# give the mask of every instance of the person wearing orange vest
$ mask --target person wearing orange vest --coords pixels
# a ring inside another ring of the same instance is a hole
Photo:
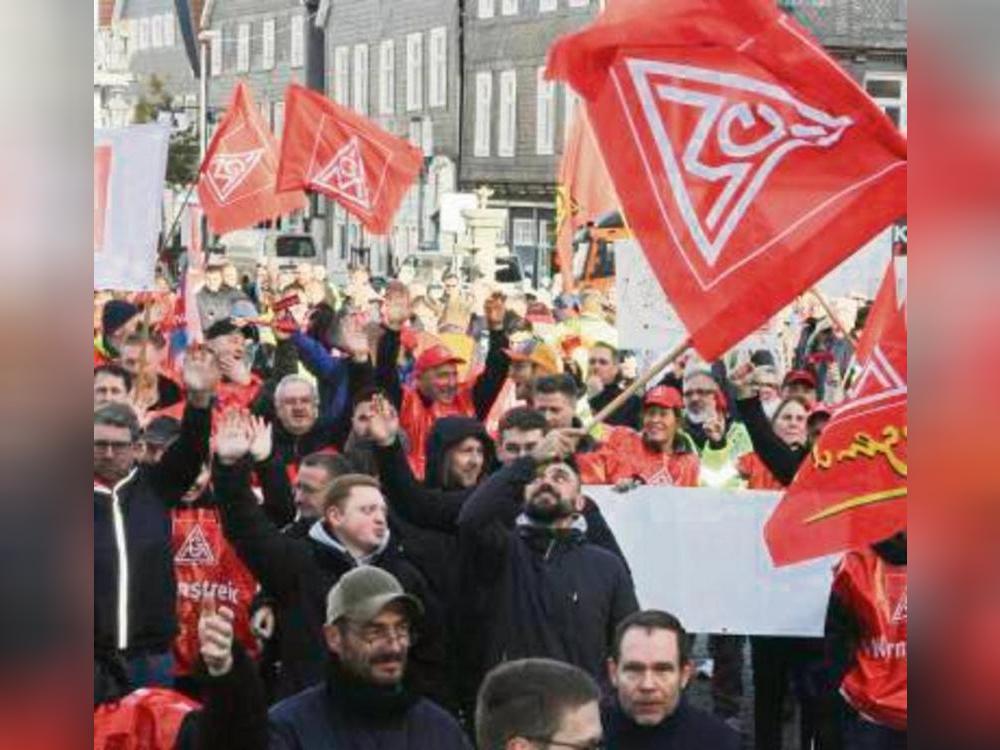
[[[907,538],[905,530],[868,548],[847,552],[837,566],[828,607],[825,631],[828,658],[833,667],[834,679],[844,703],[841,715],[842,745],[845,750],[894,750],[907,747]]]
[[[490,334],[490,342],[484,369],[473,382],[459,382],[457,367],[463,360],[442,344],[435,344],[425,349],[417,358],[414,368],[414,385],[401,384],[397,365],[400,343],[400,331],[409,314],[409,301],[406,287],[391,285],[386,294],[383,334],[378,347],[375,380],[382,385],[399,413],[400,425],[408,439],[408,458],[415,475],[420,478],[424,477],[426,458],[426,441],[435,420],[447,416],[468,416],[484,420],[498,395],[509,370],[510,358],[505,352],[508,342],[503,326],[506,309],[502,295],[495,294],[486,301],[485,312]]]
[[[683,401],[680,393],[671,386],[658,386],[647,393],[642,401],[641,422],[643,431],[637,432],[626,427],[618,427],[611,429],[605,441],[596,452],[577,454],[576,458],[581,471],[581,477],[585,484],[610,484],[633,483],[690,486],[698,486],[699,461],[690,444],[679,431]]]

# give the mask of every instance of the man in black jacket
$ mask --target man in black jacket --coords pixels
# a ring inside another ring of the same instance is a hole
[[[675,616],[661,611],[649,610],[634,613],[620,622],[616,631],[613,651],[608,663],[608,676],[615,690],[614,699],[606,706],[602,716],[607,746],[610,750],[737,750],[740,746],[740,736],[719,719],[689,704],[682,694],[694,671],[690,657],[691,640]]]
[[[485,481],[463,506],[458,521],[462,565],[469,578],[467,585],[492,601],[492,613],[485,638],[484,666],[489,667],[506,660],[527,657],[548,657],[571,663],[597,677],[602,670],[617,622],[638,608],[632,581],[622,560],[587,540],[579,475],[564,458],[573,454],[580,430],[556,430],[549,433],[530,456],[512,462]]]
[[[215,492],[221,506],[224,532],[246,565],[275,602],[275,615],[281,626],[278,644],[282,665],[276,692],[280,696],[288,696],[322,679],[325,656],[322,633],[324,600],[328,591],[344,574],[360,565],[374,565],[389,571],[401,581],[405,589],[427,602],[428,616],[416,658],[420,688],[433,692],[442,683],[443,657],[440,646],[441,615],[421,573],[391,540],[386,519],[386,507],[377,480],[363,475],[345,475],[334,480],[326,490],[323,516],[311,525],[305,538],[281,534],[257,504],[250,488],[248,453],[252,439],[250,428],[235,421],[222,424],[216,436]]]
[[[610,344],[599,342],[591,347],[588,354],[588,376],[587,380],[588,400],[592,413],[597,414],[623,392],[627,386],[621,373],[620,356],[618,350]],[[641,427],[641,418],[642,402],[639,395],[632,395],[614,412],[605,420],[606,424],[624,426],[638,431]]]
[[[188,397],[179,436],[156,464],[137,465],[140,432],[138,420],[129,405],[109,403],[94,413],[94,594],[95,652],[121,655],[127,662],[131,683],[136,687],[153,684],[170,685],[170,645],[176,632],[176,587],[171,549],[170,508],[178,504],[196,478],[209,453],[210,408],[219,372],[210,351],[189,350],[184,367],[184,382]]]

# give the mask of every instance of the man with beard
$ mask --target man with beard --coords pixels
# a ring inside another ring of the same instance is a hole
[[[422,601],[406,593],[397,579],[385,571],[364,565],[344,575],[328,594],[323,635],[329,654],[324,681],[275,705],[271,710],[269,750],[315,750],[330,747],[358,750],[365,748],[389,748],[403,750],[472,750],[457,722],[435,703],[412,692],[406,681],[409,652],[415,636],[415,622],[423,613]]]
[[[586,522],[581,515],[585,502],[577,472],[567,461],[583,431],[552,430],[530,455],[516,460],[486,480],[463,506],[458,521],[462,566],[471,578],[466,583],[492,602],[493,615],[486,623],[483,657],[486,669],[506,660],[530,657],[547,657],[571,663],[597,677],[602,670],[616,622],[638,608],[633,585],[624,563],[612,553],[587,541]]]
[[[735,750],[740,747],[740,736],[720,720],[691,705],[682,694],[693,673],[690,655],[691,645],[690,638],[677,618],[665,612],[650,610],[635,613],[624,619],[617,627],[612,655],[607,664],[608,677],[615,691],[613,702],[605,708],[602,718],[607,746],[611,750]]]

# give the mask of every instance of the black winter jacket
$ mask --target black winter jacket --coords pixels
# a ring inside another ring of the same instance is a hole
[[[525,456],[500,470],[479,487],[462,508],[458,521],[462,565],[484,597],[494,604],[486,635],[484,668],[509,660],[527,657],[546,657],[572,663],[600,679],[618,621],[638,609],[633,583],[625,565],[615,555],[586,540],[582,517],[575,529],[557,530],[516,521],[522,509],[525,485],[535,477],[535,461]]]
[[[183,416],[180,436],[165,452],[160,462],[154,465],[138,465],[112,488],[94,481],[94,603],[95,649],[102,652],[125,651],[127,655],[167,652],[176,631],[176,587],[171,546],[172,525],[170,511],[192,485],[209,454],[210,410],[187,406]]]
[[[623,712],[617,702],[604,706],[602,712],[602,722],[608,750],[737,750],[742,746],[739,734],[716,717],[691,705],[683,695],[675,711],[661,723],[654,726],[640,726]]]
[[[276,620],[280,623],[278,648],[281,661],[281,672],[276,690],[278,697],[288,696],[322,680],[327,651],[322,633],[328,592],[344,574],[359,564],[327,534],[321,532],[322,524],[318,521],[302,536],[305,525],[295,524],[298,533],[282,534],[267,518],[250,490],[248,462],[242,462],[234,466],[216,466],[213,473],[216,496],[219,500],[224,532],[243,561],[275,602]],[[420,625],[421,639],[412,656],[415,687],[434,696],[443,682],[444,660],[441,644],[442,612],[424,577],[392,541],[364,562],[382,568],[395,576],[405,590],[419,598],[426,608],[425,616]]]

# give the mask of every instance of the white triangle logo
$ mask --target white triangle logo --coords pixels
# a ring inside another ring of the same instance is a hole
[[[212,549],[206,538],[201,526],[196,524],[191,530],[176,554],[174,559],[176,564],[201,565],[216,565],[216,559]]]
[[[206,172],[208,184],[220,204],[225,204],[237,188],[241,185],[260,162],[264,152],[264,148],[260,148],[237,153],[221,154],[216,154],[211,161]]]
[[[883,352],[880,346],[876,345],[862,367],[847,399],[836,410],[835,417],[863,409],[867,411],[881,403],[899,398],[906,398],[908,388],[905,381]]]
[[[697,250],[709,265],[714,264],[769,177],[788,154],[800,148],[831,148],[854,122],[849,116],[835,117],[802,102],[781,86],[742,75],[717,70],[651,60],[629,59],[625,62],[638,95],[657,153],[643,153],[644,162],[655,171],[663,170],[672,198]],[[695,123],[689,135],[678,134],[681,123]],[[708,199],[694,200],[693,189]]]
[[[357,136],[352,136],[336,153],[333,158],[310,180],[314,185],[322,187],[365,211],[371,211],[371,203],[365,176],[364,165]]]
[[[907,593],[904,591],[897,604],[892,614],[891,621],[893,623],[898,623],[907,622]]]

